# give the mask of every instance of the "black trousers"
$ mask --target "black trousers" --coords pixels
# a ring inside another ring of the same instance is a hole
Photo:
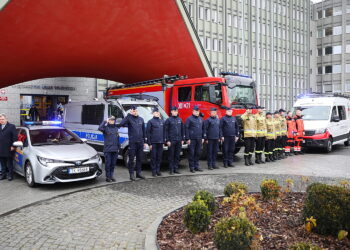
[[[264,152],[265,142],[265,137],[257,137],[256,142],[256,146],[255,153],[260,154],[262,154]]]
[[[180,156],[182,145],[181,141],[170,141],[171,143],[171,145],[168,150],[169,162],[169,170],[173,172],[174,171],[178,170],[178,166],[180,161]]]
[[[153,174],[160,173],[160,167],[162,159],[163,149],[163,143],[154,143],[150,145],[152,145],[151,156],[151,166],[152,172]]]
[[[9,178],[13,178],[13,158],[11,157],[1,157],[0,160],[2,168],[1,173],[2,171],[2,176],[7,176]]]
[[[219,140],[217,139],[208,139],[208,145],[207,149],[208,149],[207,153],[208,153],[207,157],[208,167],[214,167],[216,164],[217,152],[218,154]]]
[[[141,174],[142,158],[143,154],[143,150],[144,146],[143,142],[129,142],[129,160],[128,165],[129,173],[132,174],[135,172],[134,162],[136,156],[136,172],[137,174]]]
[[[252,155],[254,153],[255,145],[255,138],[253,137],[245,137],[244,139],[244,143],[245,147],[244,154],[245,156],[250,155]]]
[[[273,139],[266,139],[265,142],[265,155],[269,155],[270,154],[272,155],[274,148],[274,144],[275,140]]]
[[[277,138],[275,140],[275,144],[274,151],[276,151],[281,150],[282,146],[281,145],[281,141],[282,137],[281,136],[277,136]]]
[[[283,151],[287,145],[287,136],[286,135],[282,135],[281,138],[281,147]]]
[[[223,146],[223,155],[224,159],[223,161],[224,165],[229,165],[233,163],[234,162],[234,158],[235,142],[235,136],[231,136],[233,137],[224,137]]]
[[[202,139],[191,139],[191,142],[189,146],[189,157],[188,162],[189,160],[189,166],[190,170],[195,170],[199,168],[199,160],[202,148]]]
[[[113,178],[114,172],[115,167],[117,162],[118,157],[118,153],[116,152],[104,152],[105,160],[105,164],[106,178]]]

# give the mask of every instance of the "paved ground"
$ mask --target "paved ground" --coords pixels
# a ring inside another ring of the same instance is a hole
[[[337,147],[335,151],[328,155],[313,153],[302,156],[295,156],[283,161],[267,165],[257,165],[249,167],[242,166],[242,161],[240,157],[236,168],[223,169],[212,171],[207,170],[201,175],[196,174],[165,178],[151,178],[133,183],[129,182],[123,182],[105,186],[103,181],[66,185],[42,186],[32,189],[26,187],[23,179],[17,178],[16,182],[0,181],[0,213],[7,212],[11,209],[33,202],[70,192],[91,187],[95,188],[62,196],[37,203],[14,212],[0,216],[0,249],[100,249],[143,249],[145,231],[154,220],[171,209],[176,208],[187,203],[191,198],[196,190],[205,189],[210,191],[217,195],[222,194],[224,185],[230,181],[242,181],[248,184],[250,191],[258,191],[260,181],[271,176],[282,182],[288,177],[295,179],[295,189],[300,190],[306,186],[300,182],[300,175],[314,176],[310,180],[331,183],[335,183],[344,178],[350,178],[350,148]],[[119,168],[116,173],[119,181],[127,180],[127,173],[125,169]],[[183,167],[182,172],[188,174],[187,168]],[[206,162],[202,162],[203,169]],[[148,170],[145,175],[150,175]]]

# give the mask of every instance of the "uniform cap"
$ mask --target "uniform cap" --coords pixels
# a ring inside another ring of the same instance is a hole
[[[159,111],[158,107],[154,107],[152,110],[152,112],[159,112]]]
[[[272,115],[272,113],[271,112],[267,112],[266,115],[267,116],[268,115]]]
[[[279,114],[279,111],[275,111],[274,114]]]
[[[172,106],[170,110],[173,111],[177,110],[179,109],[175,106]]]
[[[199,111],[199,107],[197,105],[193,107],[193,110],[198,111]]]
[[[258,106],[257,105],[257,109],[264,109],[266,107]]]
[[[217,111],[217,108],[211,108],[210,111]]]
[[[231,108],[226,106],[223,108],[226,110],[231,110]]]
[[[130,110],[136,110],[138,108],[134,105],[133,104],[130,108],[132,109]]]
[[[279,112],[281,113],[282,112],[286,112],[286,110],[282,109],[280,109]]]
[[[115,116],[111,115],[111,117],[110,115],[108,119],[111,120],[115,120]]]

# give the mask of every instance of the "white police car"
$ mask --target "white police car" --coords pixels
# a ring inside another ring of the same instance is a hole
[[[85,143],[86,141],[81,139],[69,130],[59,126],[61,122],[26,122],[24,127],[17,127],[18,137],[18,141],[13,144],[16,148],[14,163],[14,171],[25,177],[27,184],[32,188],[36,183],[45,184],[51,184],[59,182],[69,182],[86,180],[98,177],[102,172],[101,168],[102,162],[101,158],[93,148]]]

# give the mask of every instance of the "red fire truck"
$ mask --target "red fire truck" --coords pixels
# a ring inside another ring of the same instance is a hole
[[[255,82],[251,77],[234,73],[226,72],[228,73],[221,73],[223,77],[208,77],[188,79],[186,76],[165,76],[162,78],[120,86],[112,87],[107,89],[106,94],[106,99],[123,97],[127,96],[144,99],[151,98],[157,100],[167,113],[170,114],[170,106],[177,106],[179,109],[179,115],[184,122],[192,113],[192,108],[196,105],[199,107],[204,119],[208,118],[210,114],[210,109],[214,107],[218,109],[218,114],[219,118],[225,115],[225,111],[224,107],[232,107],[234,111],[233,114],[238,117],[245,112],[246,108],[250,108],[255,109],[258,104],[258,100]],[[238,152],[242,143],[241,139],[236,150]]]

